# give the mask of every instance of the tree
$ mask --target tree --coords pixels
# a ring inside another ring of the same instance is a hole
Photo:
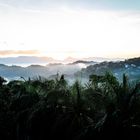
[[[3,84],[7,82],[4,78],[0,76],[0,86],[1,88]]]

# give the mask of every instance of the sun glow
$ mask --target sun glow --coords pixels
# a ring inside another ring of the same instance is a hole
[[[139,45],[140,45],[139,39],[140,33],[140,25],[138,24],[140,21],[136,16],[129,15],[125,12],[106,11],[84,10],[81,9],[77,10],[73,10],[66,7],[57,10],[41,11],[30,11],[26,10],[15,12],[11,14],[4,15],[0,15],[0,40],[0,50],[20,50],[24,51],[29,50],[37,50],[39,51],[38,55],[46,56],[50,56],[59,59],[63,59],[69,56],[80,58],[85,57],[95,56],[104,57],[129,57],[139,55],[140,49]],[[18,53],[14,54],[18,56]]]

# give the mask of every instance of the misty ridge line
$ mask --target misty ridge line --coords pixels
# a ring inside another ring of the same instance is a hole
[[[132,80],[130,81],[134,81],[138,80],[139,77],[140,79],[140,56],[139,58],[135,58],[122,61],[105,61],[101,62],[91,61],[84,61],[82,60],[76,61],[72,63],[62,64],[64,63],[44,63],[44,65],[35,63],[31,63],[30,65],[22,66],[21,62],[20,65],[14,64],[10,63],[10,65],[0,64],[0,76],[1,76],[10,80],[19,80],[20,77],[24,77],[25,79],[32,78],[40,76],[45,78],[54,79],[56,78],[58,73],[64,75],[66,79],[72,83],[73,82],[77,79],[79,79],[84,83],[88,82],[88,80],[89,76],[94,74],[99,75],[103,75],[108,71],[112,73],[120,81],[122,80],[122,76],[124,73]],[[25,58],[23,62],[27,62],[25,60]]]
[[[67,57],[61,60],[56,58],[44,56],[26,56],[28,55],[24,56],[25,55],[21,56],[17,56],[13,57],[13,56],[8,57],[4,56],[5,57],[0,57],[0,63],[3,64],[23,64],[21,63],[27,64],[25,63],[30,64],[38,64],[45,63],[43,64],[47,63],[45,64],[54,63],[60,63],[65,64],[72,63],[78,61],[92,61],[96,62],[111,61],[122,61],[126,59],[122,58],[111,58],[95,57],[79,58],[71,57]],[[36,53],[39,51],[33,50],[29,50],[31,51],[27,51],[27,53]],[[26,53],[26,51],[17,51],[14,53]],[[7,53],[7,51],[3,51],[2,52],[3,54]],[[13,53],[9,51],[8,51],[9,53]]]

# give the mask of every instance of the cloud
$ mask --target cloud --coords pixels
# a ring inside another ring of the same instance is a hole
[[[39,51],[37,50],[0,50],[0,56],[14,55],[35,55],[39,54]]]

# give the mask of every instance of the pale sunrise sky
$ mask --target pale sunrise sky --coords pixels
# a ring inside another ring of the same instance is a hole
[[[0,57],[17,56],[45,56],[52,57],[56,59],[63,59],[70,56],[79,58],[86,57],[92,57],[125,58],[136,57],[140,56],[140,0],[0,0]]]

